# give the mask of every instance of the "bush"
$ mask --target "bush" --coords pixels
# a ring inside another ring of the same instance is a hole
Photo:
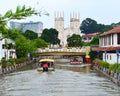
[[[11,57],[9,61],[11,63],[8,65],[13,66],[17,63],[15,63],[15,59]]]
[[[7,60],[4,58],[3,57],[1,61],[2,67],[2,68],[6,68],[7,66]]]
[[[109,67],[110,72],[112,69],[112,71],[116,71],[116,64],[110,64]]]
[[[117,72],[120,73],[120,64],[118,64]]]
[[[109,68],[109,65],[111,65],[107,62],[103,61],[99,59],[95,59],[93,62],[97,62],[101,67]]]

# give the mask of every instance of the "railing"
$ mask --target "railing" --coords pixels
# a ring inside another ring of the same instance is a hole
[[[86,52],[86,47],[81,47],[83,48],[47,48],[43,49],[39,48],[38,51],[39,52]]]

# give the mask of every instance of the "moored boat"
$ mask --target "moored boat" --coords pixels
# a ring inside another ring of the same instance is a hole
[[[80,57],[74,57],[70,60],[70,64],[74,65],[78,65],[83,63],[83,59]]]
[[[39,59],[39,63],[38,66],[37,71],[44,71],[42,72],[47,71],[54,71],[55,69],[54,65],[55,61],[52,59],[41,59],[40,61]]]

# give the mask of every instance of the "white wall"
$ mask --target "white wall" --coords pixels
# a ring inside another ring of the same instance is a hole
[[[6,54],[6,59],[9,59],[10,55],[11,50],[13,52],[12,57],[15,58],[16,58],[16,54],[15,49],[8,49],[10,50],[4,49],[3,50],[2,45],[5,44],[5,39],[1,39],[3,40],[0,40],[0,62],[2,58],[5,57]]]
[[[106,62],[110,63],[111,64],[117,63],[117,57],[116,53],[106,53]],[[105,53],[103,53],[103,61],[105,61]],[[119,53],[119,58],[118,63],[120,63],[120,55]]]

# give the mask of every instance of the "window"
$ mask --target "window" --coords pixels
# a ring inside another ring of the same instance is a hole
[[[114,37],[112,33],[112,45],[114,44],[114,38],[113,37]]]
[[[119,34],[118,32],[117,37],[118,44],[120,44],[120,32]]]
[[[87,40],[87,38],[84,38],[82,39]]]
[[[109,35],[108,39],[109,37],[109,42],[108,40],[110,46],[111,44],[111,35]]]
[[[90,37],[87,39],[91,40],[91,37]]]
[[[2,48],[2,49],[6,49],[5,45],[3,43]]]
[[[107,61],[108,59],[108,54],[107,56]]]
[[[110,61],[111,59],[111,54],[110,56]]]

